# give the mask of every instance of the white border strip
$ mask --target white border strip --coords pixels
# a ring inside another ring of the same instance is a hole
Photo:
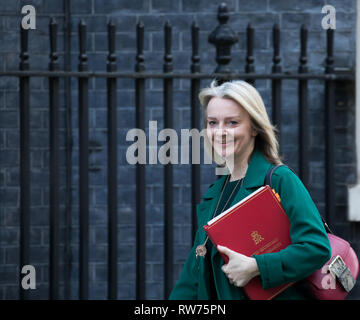
[[[357,162],[357,180],[356,185],[349,187],[348,192],[348,220],[353,221],[360,221],[360,97],[360,40],[360,0],[357,0],[356,19],[356,70],[355,105],[356,108],[355,113],[355,125],[356,129],[355,136],[355,143]]]

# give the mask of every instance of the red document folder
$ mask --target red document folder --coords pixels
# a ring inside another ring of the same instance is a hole
[[[250,257],[256,255],[273,252],[278,252],[291,244],[290,233],[290,225],[289,220],[282,206],[269,186],[264,186],[248,196],[208,222],[203,228],[208,235],[214,246],[221,245],[227,247],[232,250]],[[264,290],[261,285],[261,281],[259,277],[255,277],[243,288],[249,299],[256,300],[270,300],[293,284],[289,283],[268,289]],[[227,264],[229,259],[225,254],[219,253]]]

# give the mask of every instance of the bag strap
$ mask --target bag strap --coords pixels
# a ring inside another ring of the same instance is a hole
[[[272,189],[272,175],[275,170],[279,167],[281,166],[285,166],[284,164],[281,164],[274,166],[269,169],[266,176],[265,181],[265,185],[269,185]]]
[[[265,180],[265,185],[267,185],[272,189],[273,189],[272,184],[272,176],[274,172],[278,167],[285,166],[289,168],[294,174],[296,174],[294,170],[284,164],[280,164],[272,167],[268,170]],[[321,219],[325,228],[326,232],[333,234],[333,233],[324,219],[320,213],[320,215]]]

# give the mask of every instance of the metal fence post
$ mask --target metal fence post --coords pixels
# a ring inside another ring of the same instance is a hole
[[[136,299],[145,299],[146,293],[145,282],[146,284],[146,216],[146,176],[145,165],[142,160],[141,163],[136,163],[136,243]],[[135,78],[135,93],[136,115],[136,128],[138,128],[145,131],[145,118],[146,114],[145,105],[145,78]],[[144,24],[139,22],[136,29],[137,37],[137,50],[135,71],[140,73],[145,72],[144,53]],[[141,156],[138,152],[138,156],[141,157]]]
[[[117,299],[117,247],[118,249],[117,240],[118,231],[117,218],[117,165],[117,93],[117,77],[109,77],[107,80],[107,105],[108,111],[107,115],[108,123],[108,173],[107,177],[108,181],[108,235],[108,299]],[[109,51],[107,65],[107,72],[114,72],[117,70],[115,49],[116,31],[116,26],[111,20],[108,24],[108,37]]]
[[[165,272],[164,291],[165,297],[167,299],[173,286],[173,167],[171,161],[165,165],[164,186],[164,215],[165,219],[164,224],[164,236]],[[166,78],[163,83],[164,101],[164,128],[173,128],[173,78]],[[169,21],[167,21],[164,28],[165,52],[163,69],[164,73],[171,73],[173,70],[173,66],[171,50],[172,36],[172,27]]]
[[[20,102],[20,260],[19,281],[20,299],[29,299],[29,290],[24,290],[21,284],[21,270],[23,266],[30,264],[30,225],[31,221],[30,212],[30,149],[30,97],[29,76],[22,76],[19,78],[20,86],[19,94]],[[21,38],[20,71],[29,71],[28,37],[28,30],[21,27]]]
[[[50,299],[59,299],[59,228],[60,224],[59,209],[59,140],[58,136],[59,120],[59,77],[49,77],[49,90],[50,108],[49,113],[50,117],[49,121],[50,125],[50,205],[50,287]],[[57,71],[59,67],[57,49],[57,24],[54,18],[52,18],[49,25],[50,37],[50,46],[51,50],[49,67],[50,71]]]
[[[79,254],[79,293],[80,299],[88,299],[89,261],[89,187],[88,183],[89,153],[88,120],[89,116],[88,111],[88,77],[79,77],[78,81],[79,87],[79,172],[80,180],[79,193],[80,215],[79,223],[80,231],[80,239],[79,243],[80,247]],[[86,52],[86,24],[82,19],[79,24],[79,40],[80,44],[79,65],[78,67],[80,72],[84,72],[88,71],[87,57]]]
[[[230,73],[231,71],[228,65],[231,60],[231,47],[238,41],[238,37],[236,34],[227,23],[229,17],[227,5],[223,3],[219,5],[217,18],[219,22],[219,24],[211,33],[208,38],[208,42],[216,46],[216,58],[217,66],[214,73]],[[219,84],[225,80],[223,79],[218,79]]]

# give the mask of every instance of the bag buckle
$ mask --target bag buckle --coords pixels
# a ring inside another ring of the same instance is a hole
[[[332,275],[334,279],[338,279],[340,283],[347,292],[348,292],[353,288],[355,284],[355,280],[350,271],[343,260],[340,255],[336,255],[338,256],[333,257],[328,267],[331,275]]]

